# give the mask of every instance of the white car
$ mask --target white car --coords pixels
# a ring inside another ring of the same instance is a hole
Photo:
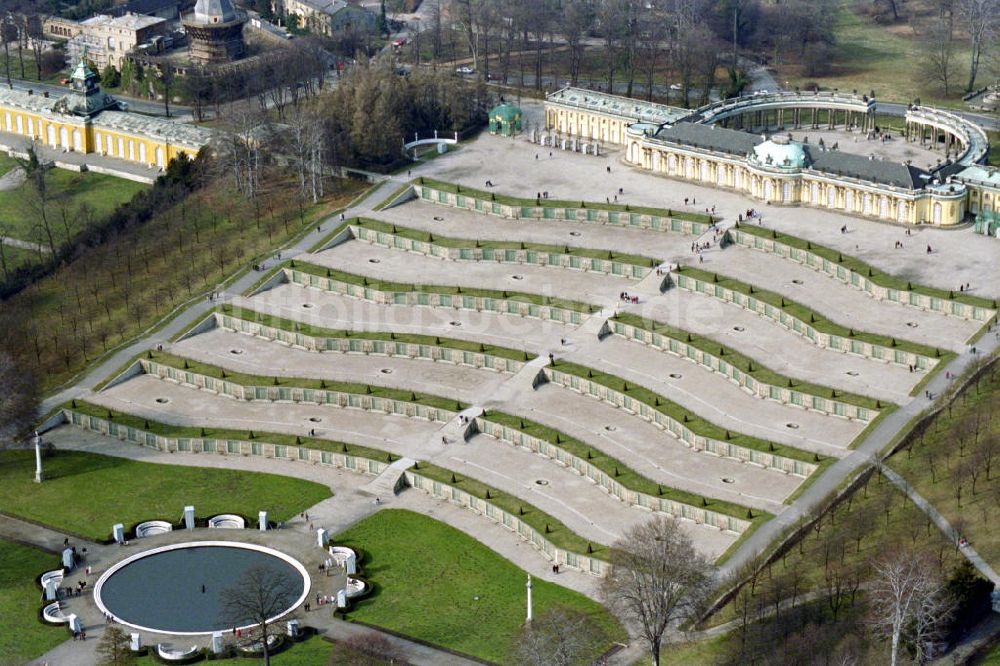
[[[472,74],[476,71],[472,67],[467,65],[464,65],[456,68],[456,72],[465,75]]]

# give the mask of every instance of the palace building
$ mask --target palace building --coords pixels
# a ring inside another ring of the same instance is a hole
[[[0,89],[0,131],[19,135],[66,152],[94,153],[162,169],[174,158],[183,153],[192,158],[212,140],[213,133],[208,129],[123,111],[124,105],[99,89],[98,76],[81,59],[72,74],[70,92],[58,98],[29,91]]]
[[[921,169],[908,163],[877,159],[791,139],[790,130],[845,128],[867,133],[875,129],[875,99],[865,96],[830,93],[781,93],[723,100],[692,111],[568,87],[546,96],[546,130],[584,141],[601,141],[625,147],[625,163],[672,178],[737,191],[772,205],[804,205],[900,223],[950,225],[964,221],[967,215],[994,215],[1000,206],[1000,172],[981,165],[990,148],[984,131],[959,116],[934,109],[913,107],[906,112],[905,140],[944,151],[945,157],[934,169]]]

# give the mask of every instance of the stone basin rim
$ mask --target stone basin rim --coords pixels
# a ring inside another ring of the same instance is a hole
[[[139,625],[125,621],[106,607],[101,596],[103,585],[116,573],[127,565],[143,558],[171,551],[199,547],[223,547],[250,550],[278,558],[290,565],[300,574],[303,580],[303,594],[280,614],[268,619],[268,624],[274,623],[303,604],[309,595],[311,584],[311,577],[303,565],[293,557],[275,549],[251,543],[217,540],[207,540],[205,541],[191,541],[152,548],[132,555],[118,562],[105,571],[94,585],[93,592],[94,602],[102,613],[112,615],[118,623],[135,629],[163,635],[180,636],[211,636],[218,630],[194,632],[171,631]],[[251,624],[238,628],[248,629],[257,625]]]

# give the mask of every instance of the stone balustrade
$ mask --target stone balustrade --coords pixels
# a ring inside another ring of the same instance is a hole
[[[802,477],[808,477],[816,470],[817,464],[743,446],[731,442],[713,439],[694,432],[680,421],[666,414],[653,406],[597,382],[572,374],[559,371],[557,367],[546,367],[541,370],[549,382],[563,386],[626,410],[672,434],[689,447],[697,451],[734,459]]]
[[[785,328],[806,338],[819,347],[903,366],[913,366],[920,370],[931,370],[939,363],[940,358],[873,343],[860,339],[830,334],[819,330],[810,324],[792,315],[784,309],[776,307],[757,298],[712,282],[680,273],[675,272],[671,274],[679,287],[693,292],[702,293],[736,305],[771,320]]]
[[[959,317],[964,319],[984,322],[996,315],[997,310],[968,304],[954,300],[926,295],[912,290],[890,288],[878,284],[868,277],[834,262],[806,249],[797,248],[776,240],[745,232],[737,228],[730,228],[727,232],[728,240],[744,247],[760,250],[786,258],[823,273],[843,283],[870,294],[875,299]]]
[[[370,287],[301,271],[293,268],[285,268],[284,272],[287,279],[294,284],[311,287],[384,305],[427,306],[490,312],[549,320],[578,326],[587,315],[579,311],[552,305],[538,304],[526,301],[462,294],[434,293],[431,285],[420,291],[383,291]]]
[[[409,485],[434,497],[452,502],[478,513],[512,531],[543,553],[545,557],[553,562],[579,571],[601,576],[609,570],[609,563],[591,555],[572,552],[558,547],[537,530],[517,516],[498,507],[493,503],[447,484],[424,476],[409,468],[404,474]]]
[[[411,239],[395,234],[353,225],[350,229],[357,239],[381,246],[454,261],[470,261],[555,267],[593,272],[639,280],[647,276],[654,268],[613,259],[606,259],[562,253],[526,249],[475,247],[456,248],[443,246],[430,242]]]
[[[683,219],[671,216],[665,209],[663,214],[617,210],[597,203],[588,202],[585,206],[558,206],[551,204],[524,205],[523,201],[512,201],[505,203],[487,198],[471,190],[466,193],[455,193],[426,184],[414,184],[415,193],[421,201],[453,207],[469,211],[498,216],[510,219],[545,220],[563,220],[593,223],[686,234],[701,235],[709,229],[711,223]]]
[[[638,342],[680,358],[686,359],[710,371],[719,373],[754,396],[817,412],[867,423],[875,419],[881,413],[877,410],[783,386],[761,382],[750,374],[716,356],[682,340],[612,319],[607,322],[613,333],[626,339]]]
[[[742,533],[751,526],[751,521],[720,513],[667,498],[654,496],[627,488],[611,476],[585,459],[575,455],[549,441],[529,435],[519,430],[478,416],[473,422],[479,432],[511,445],[525,447],[533,452],[558,462],[586,477],[626,504],[663,513],[738,534]]]
[[[215,323],[220,328],[286,344],[309,351],[368,354],[438,361],[477,368],[484,368],[506,373],[517,373],[523,366],[525,362],[488,353],[457,349],[445,346],[388,340],[365,338],[363,332],[353,333],[348,337],[314,336],[295,331],[290,331],[222,313],[214,313]]]
[[[302,446],[279,445],[255,440],[169,437],[118,423],[108,419],[86,414],[67,408],[61,410],[68,423],[97,433],[165,452],[182,452],[261,457],[271,459],[283,459],[331,466],[374,476],[378,476],[390,466],[391,462],[354,455],[348,452],[320,450]],[[540,550],[552,561],[600,576],[606,572],[608,564],[598,558],[559,549],[541,534],[515,516],[482,499],[470,495],[463,491],[425,477],[414,471],[406,470],[404,475],[408,484],[433,496],[453,501],[503,525]]]
[[[225,379],[221,379],[159,363],[153,360],[141,359],[139,363],[145,373],[162,379],[192,386],[204,390],[246,401],[292,402],[358,409],[392,415],[421,418],[431,421],[445,423],[453,418],[457,412],[412,402],[373,395],[315,388],[257,385],[244,385]]]

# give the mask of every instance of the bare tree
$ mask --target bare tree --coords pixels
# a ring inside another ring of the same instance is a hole
[[[662,515],[627,530],[611,549],[611,570],[602,583],[602,594],[608,605],[628,621],[635,624],[649,645],[654,666],[659,666],[662,637],[669,625],[690,615],[708,593],[711,570],[709,561],[694,549],[690,537],[685,534],[674,519]]]
[[[130,648],[130,639],[127,633],[118,626],[113,625],[106,628],[97,646],[96,651],[100,659],[98,663],[101,666],[133,666],[136,662],[136,657]]]
[[[390,641],[384,634],[375,632],[368,632],[354,635],[341,643],[343,650],[334,650],[327,662],[328,666],[339,666],[345,662],[351,666],[368,666],[390,664],[406,665],[405,657],[399,648]]]
[[[952,604],[946,592],[946,585],[935,572],[935,565],[932,558],[924,553],[906,550],[893,550],[873,563],[874,577],[869,584],[870,625],[874,632],[889,639],[891,643],[891,666],[897,665],[900,647],[910,647],[922,657],[927,655],[930,643],[939,635],[952,611]]]
[[[32,371],[6,350],[0,349],[0,384],[3,388],[0,392],[0,448],[8,446],[27,435],[36,417],[38,403],[37,390]]]
[[[514,653],[519,664],[534,666],[569,666],[573,664],[584,663],[604,645],[606,638],[602,629],[587,613],[568,607],[558,606],[545,611],[525,626],[516,638]]]
[[[950,15],[934,22],[928,31],[923,52],[924,65],[921,69],[921,80],[925,80],[929,76],[930,80],[941,85],[945,97],[949,94],[951,85],[955,74],[955,46],[952,21]]]
[[[569,49],[570,61],[570,81],[572,85],[577,85],[580,72],[585,45],[583,41],[593,24],[594,16],[591,4],[577,1],[570,3],[566,6],[562,20],[558,22],[560,33]]]
[[[283,571],[264,566],[256,566],[247,570],[242,579],[222,592],[221,596],[223,620],[227,625],[242,626],[248,623],[252,624],[256,630],[255,641],[259,640],[263,654],[265,666],[269,666],[270,660],[268,640],[271,621],[286,612],[295,600],[295,581]]]
[[[997,27],[1000,22],[1000,0],[957,0],[957,11],[969,39],[970,55],[970,66],[968,82],[965,90],[970,93],[974,88],[981,60],[983,56],[988,54],[990,44],[995,36]]]

